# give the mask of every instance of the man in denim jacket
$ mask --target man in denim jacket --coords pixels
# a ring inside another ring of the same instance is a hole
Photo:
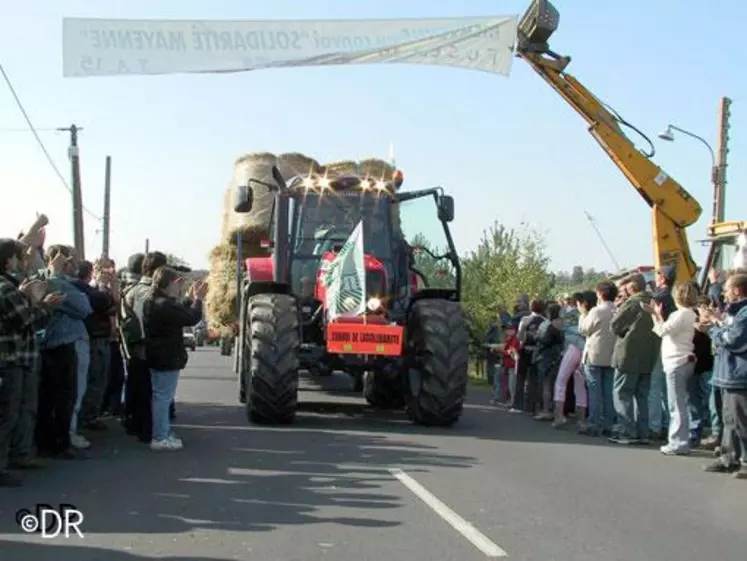
[[[87,296],[71,283],[76,266],[74,249],[64,246],[52,246],[47,250],[48,268],[46,274],[49,288],[65,295],[64,301],[55,310],[44,332],[41,342],[41,364],[37,426],[39,454],[63,458],[72,458],[76,456],[71,446],[70,426],[75,404],[79,368],[87,375],[89,356],[85,354],[80,356],[76,349],[82,341],[86,344],[80,347],[84,354],[88,352],[88,335],[84,321],[91,313],[92,309]]]
[[[721,456],[713,463],[705,467],[706,471],[720,473],[733,473],[737,479],[747,479],[747,274],[735,273],[726,281],[724,293],[728,302],[724,318],[716,311],[704,314],[703,323],[710,325],[709,332],[717,352],[712,383],[721,390],[723,405],[723,426],[721,446]]]

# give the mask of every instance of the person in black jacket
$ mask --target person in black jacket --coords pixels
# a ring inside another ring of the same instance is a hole
[[[556,303],[551,303],[546,310],[546,319],[539,327],[535,338],[536,344],[533,360],[537,375],[538,388],[541,392],[541,409],[533,419],[540,421],[548,421],[553,420],[552,408],[553,404],[553,391],[559,367],[562,357],[564,340],[563,323],[561,316],[561,307]]]
[[[78,264],[77,279],[73,284],[87,295],[93,311],[85,320],[90,342],[90,359],[87,382],[83,398],[79,397],[80,422],[83,427],[95,430],[105,429],[106,425],[100,419],[103,396],[108,381],[111,359],[112,319],[116,313],[119,294],[119,283],[113,273],[99,267],[95,268],[91,262],[83,261]],[[71,436],[76,433],[77,419],[71,425]],[[85,442],[77,442],[84,447],[88,447]],[[85,441],[84,437],[75,438]],[[95,286],[91,285],[95,280]]]
[[[198,323],[202,318],[202,303],[207,291],[207,284],[198,281],[190,287],[186,300],[181,301],[177,298],[181,292],[181,279],[176,271],[168,267],[160,267],[155,271],[150,292],[143,305],[143,325],[145,337],[145,359],[151,375],[152,397],[152,439],[150,444],[151,450],[180,450],[183,446],[182,441],[172,433],[169,412],[170,405],[175,396],[180,371],[186,366],[188,359],[183,337],[184,328]]]

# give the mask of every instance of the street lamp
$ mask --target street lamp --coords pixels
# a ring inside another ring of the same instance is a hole
[[[711,156],[712,163],[711,170],[711,180],[714,194],[712,224],[723,219],[720,210],[723,193],[721,182],[721,176],[714,151],[709,142],[702,137],[691,132],[671,124],[669,124],[665,130],[657,136],[661,139],[670,142],[675,140],[674,132],[676,131],[701,142],[708,150]]]
[[[712,159],[712,168],[716,168],[716,160],[715,153],[709,142],[700,136],[671,124],[669,124],[665,130],[658,135],[659,138],[672,143],[675,139],[674,132],[676,131],[691,137],[701,142],[708,150]]]

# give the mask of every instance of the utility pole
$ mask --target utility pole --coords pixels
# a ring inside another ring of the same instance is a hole
[[[726,97],[722,97],[720,101],[719,114],[719,130],[717,142],[716,159],[716,165],[713,172],[714,176],[713,180],[714,186],[713,219],[715,223],[725,222],[725,198],[727,162],[729,134],[729,130],[730,126],[729,121],[731,114],[730,108],[732,102],[730,98]]]
[[[147,255],[149,252],[149,238],[146,238],[145,241],[145,254]]]
[[[77,253],[80,259],[85,259],[84,227],[80,169],[78,141],[78,132],[84,129],[73,124],[69,127],[56,129],[59,131],[70,133],[70,144],[68,153],[71,164],[73,221],[74,239],[74,245]]]
[[[110,228],[110,206],[111,184],[111,156],[106,156],[105,173],[104,207],[103,220],[102,256],[105,260],[109,258]]]

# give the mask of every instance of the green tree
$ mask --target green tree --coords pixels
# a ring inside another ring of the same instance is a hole
[[[584,270],[582,266],[576,264],[573,268],[571,275],[571,282],[575,285],[579,285],[583,284],[584,280]]]
[[[463,306],[474,336],[481,339],[486,332],[490,323],[495,316],[499,305],[503,304],[510,310],[523,293],[531,297],[547,298],[554,288],[554,277],[549,271],[549,259],[546,254],[544,238],[537,232],[525,224],[517,229],[508,228],[496,222],[492,227],[485,231],[479,245],[462,260],[463,278]]]
[[[441,248],[431,245],[423,234],[418,234],[413,237],[410,244],[413,248],[414,256],[414,268],[422,274],[429,288],[455,289],[456,285],[456,272],[451,261],[447,258],[437,259],[433,256],[439,257],[447,253],[449,248]]]

